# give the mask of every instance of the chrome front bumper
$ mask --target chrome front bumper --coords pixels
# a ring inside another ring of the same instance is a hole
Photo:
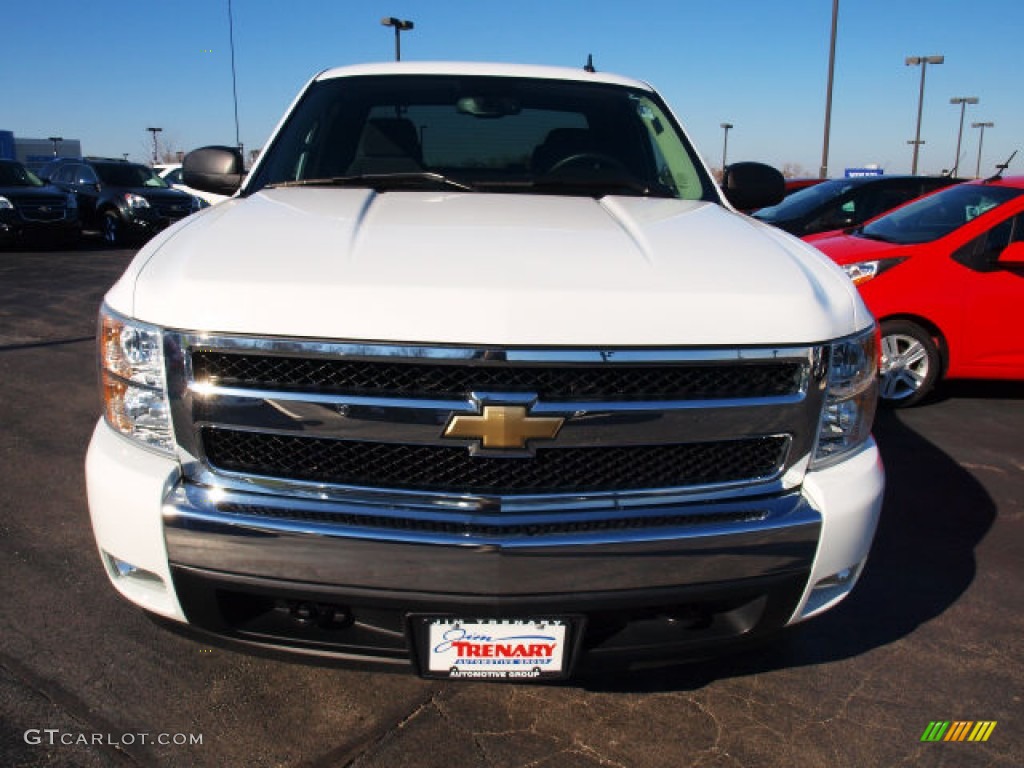
[[[706,584],[809,571],[817,549],[821,518],[798,491],[778,497],[667,505],[630,510],[635,529],[601,528],[588,513],[584,532],[502,535],[473,533],[387,530],[385,535],[370,526],[340,526],[328,520],[366,511],[340,503],[290,500],[288,512],[276,507],[271,518],[258,513],[282,502],[278,499],[178,484],[165,499],[163,515],[168,557],[172,565],[313,585],[492,598],[612,590],[619,591]],[[515,529],[529,531],[529,515]],[[249,511],[223,513],[224,508]]]
[[[629,511],[638,528],[602,530],[592,510],[580,514],[584,531],[488,534],[489,526],[466,527],[473,532],[375,529],[368,523],[387,524],[386,516],[370,517],[366,526],[338,525],[331,517],[350,520],[365,512],[363,505],[294,500],[261,516],[261,505],[286,503],[278,498],[177,484],[166,497],[162,514],[172,587],[191,627],[246,645],[413,669],[423,673],[425,617],[524,619],[545,616],[565,618],[572,625],[572,667],[682,659],[782,627],[794,613],[812,574],[823,518],[798,491],[780,496],[666,505]],[[496,517],[522,517],[511,530],[529,530],[528,515],[496,513]]]

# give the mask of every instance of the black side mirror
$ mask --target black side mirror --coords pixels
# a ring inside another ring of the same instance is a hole
[[[758,162],[737,162],[726,167],[723,174],[722,189],[726,197],[733,206],[740,210],[750,210],[775,205],[785,197],[785,180],[782,174],[773,167]]]
[[[240,151],[236,148],[221,146],[209,146],[192,151],[184,157],[182,171],[182,181],[187,186],[204,191],[225,195],[231,195],[240,187],[244,176],[244,162]]]

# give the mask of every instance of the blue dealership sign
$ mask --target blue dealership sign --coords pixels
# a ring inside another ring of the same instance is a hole
[[[879,176],[883,175],[885,171],[881,168],[873,167],[866,167],[862,168],[845,168],[845,176],[848,178],[856,177]]]

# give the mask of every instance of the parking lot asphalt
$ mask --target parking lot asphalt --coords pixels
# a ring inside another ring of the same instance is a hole
[[[117,596],[106,580],[92,538],[84,492],[83,459],[99,411],[93,341],[98,302],[135,253],[94,248],[73,252],[0,253],[0,766],[357,766],[497,766],[578,767],[785,766],[856,768],[871,766],[1024,766],[1024,580],[1021,573],[1024,548],[1024,386],[964,383],[943,387],[935,401],[916,409],[880,415],[875,429],[889,477],[882,521],[865,574],[853,595],[835,610],[746,653],[676,667],[588,678],[557,686],[445,683],[282,658],[251,656],[166,630]],[[996,721],[986,742],[922,742],[921,737],[932,721]]]

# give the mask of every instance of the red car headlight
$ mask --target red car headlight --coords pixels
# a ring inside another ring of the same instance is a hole
[[[885,258],[842,265],[842,268],[851,279],[855,285],[859,285],[876,277],[905,260],[905,258]]]

